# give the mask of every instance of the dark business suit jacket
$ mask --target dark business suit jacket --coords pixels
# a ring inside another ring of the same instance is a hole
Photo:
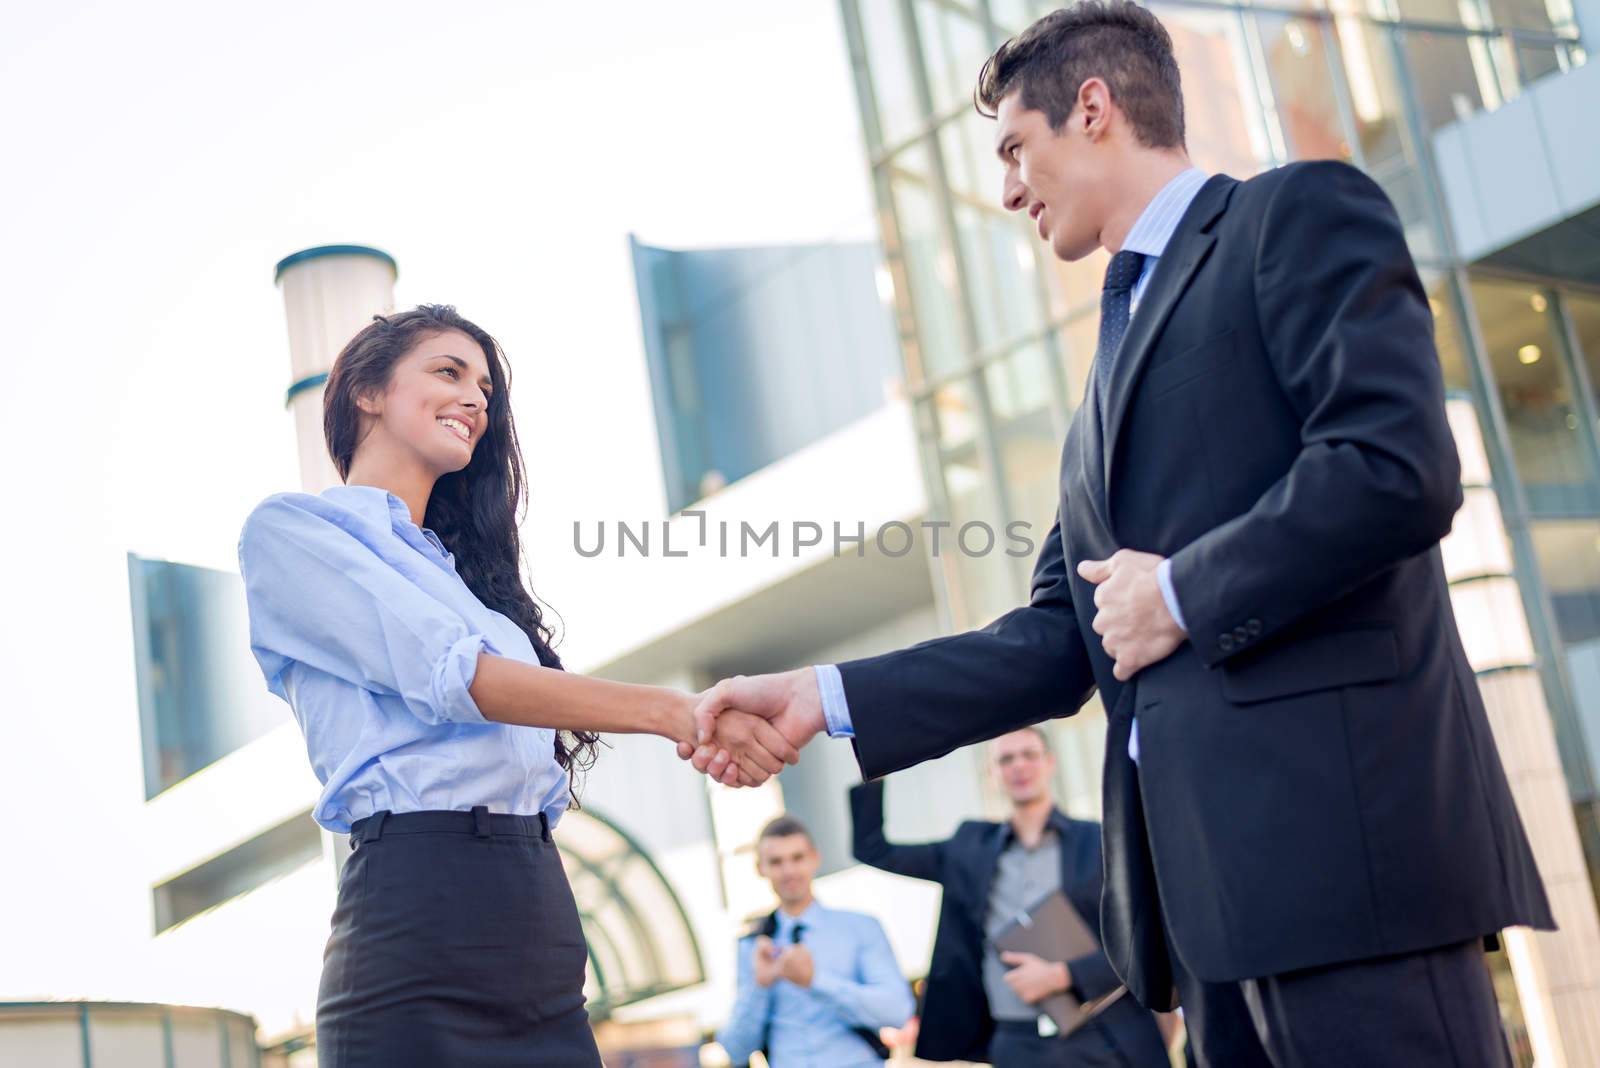
[[[1169,1008],[1173,986],[1163,922],[1182,962],[1202,981],[1228,981],[1451,944],[1515,925],[1554,926],[1457,630],[1437,546],[1461,501],[1459,462],[1446,419],[1429,307],[1391,203],[1370,178],[1343,163],[1295,163],[1242,182],[1216,175],[1198,193],[1157,265],[1115,363],[1103,414],[1091,389],[1063,445],[1058,519],[1040,549],[1029,603],[980,630],[840,666],[864,776],[879,776],[1022,725],[1075,712],[1098,685],[1109,719],[1105,768],[1103,940],[1112,964],[1146,1006]],[[1077,576],[1076,565],[1124,547],[1168,556],[1190,639],[1175,654],[1122,685],[1092,628],[1094,587]],[[1140,763],[1126,755],[1133,714],[1138,713]]]
[[[928,1060],[986,1061],[994,1028],[982,975],[985,924],[990,890],[1011,831],[1008,824],[968,820],[947,840],[913,845],[890,844],[883,832],[883,782],[877,781],[855,786],[850,793],[853,821],[853,854],[858,861],[896,874],[938,882],[944,888],[931,963],[921,1009],[916,1056]],[[1060,839],[1061,889],[1098,937],[1102,876],[1100,825],[1071,819],[1056,809],[1049,820]],[[1166,1065],[1168,1061],[1154,1017],[1125,997],[1068,1039],[1060,1062],[1072,1064],[1070,1043],[1084,1041],[1116,1046],[1130,1066]],[[1121,985],[1102,950],[1067,962],[1075,994],[1082,1000],[1098,999]]]

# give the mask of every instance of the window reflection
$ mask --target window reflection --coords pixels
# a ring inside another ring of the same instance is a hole
[[[1059,347],[1065,385],[1070,408],[1075,409],[1082,403],[1090,374],[1097,345],[1099,317],[1097,310],[1076,316],[1060,331],[1061,343]]]
[[[1574,338],[1579,348],[1584,361],[1596,411],[1600,411],[1600,293],[1567,290],[1563,292],[1562,297],[1567,317],[1571,324]]]
[[[1494,23],[1497,28],[1527,30],[1552,34],[1576,35],[1573,6],[1569,0],[1486,0]]]
[[[128,555],[136,676],[144,753],[145,797],[150,798],[291,720],[286,705],[267,691],[251,653],[242,584],[235,574]]]
[[[895,173],[890,180],[900,231],[902,252],[914,309],[925,373],[934,378],[964,365],[963,334],[957,310],[961,301],[953,254],[944,242],[939,220],[939,211],[930,185],[909,174]],[[902,156],[909,168],[918,176],[929,174],[926,148],[919,144]]]
[[[1027,582],[1038,547],[1049,528],[1059,496],[1061,433],[1051,412],[1054,385],[1043,346],[1033,343],[984,369],[995,425],[1008,506],[1004,522],[1021,521],[1031,525],[1023,534],[1035,543],[1035,554],[1010,558],[1021,582]],[[1021,546],[1006,539],[1004,525],[997,529],[997,551],[1019,550]]]
[[[1554,612],[1554,620],[1561,639],[1589,766],[1600,769],[1600,520],[1586,519],[1570,521],[1544,521],[1533,524],[1531,530],[1534,548]]]
[[[1320,20],[1264,12],[1254,15],[1271,80],[1276,109],[1290,155],[1296,159],[1337,159],[1349,162],[1355,158],[1352,143],[1341,118],[1334,72],[1329,62],[1330,36]]]
[[[1468,370],[1466,353],[1458,324],[1459,316],[1448,275],[1441,272],[1423,271],[1422,275],[1435,325],[1435,341],[1441,364],[1446,392],[1468,394],[1471,389],[1471,378]]]
[[[976,16],[963,13],[933,0],[915,0],[916,19],[935,115],[945,115],[963,106],[970,106],[978,74],[992,50],[983,26]]]
[[[1402,37],[1422,121],[1429,134],[1446,125],[1466,119],[1483,108],[1496,109],[1502,101],[1499,83],[1486,38],[1406,30]]]
[[[868,3],[854,5],[860,16],[865,49],[882,135],[887,145],[899,143],[911,135],[925,119],[918,102],[908,45],[899,3]]]
[[[1183,83],[1187,147],[1194,164],[1212,173],[1227,173],[1240,178],[1250,177],[1264,166],[1268,156],[1259,106],[1252,101],[1251,81],[1240,19],[1236,13],[1154,4],[1150,6],[1170,32]]]
[[[1563,348],[1554,328],[1549,294],[1534,286],[1475,277],[1470,285],[1486,350],[1505,413],[1510,448],[1523,481],[1531,510],[1536,513],[1561,513],[1600,505],[1600,497],[1569,380],[1563,365]]]

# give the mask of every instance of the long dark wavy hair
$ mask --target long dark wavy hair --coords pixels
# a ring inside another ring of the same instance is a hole
[[[518,527],[526,506],[523,462],[509,402],[510,373],[499,345],[486,331],[460,315],[453,306],[426,304],[395,315],[378,315],[349,341],[334,362],[324,392],[324,430],[327,447],[341,479],[346,479],[360,438],[361,420],[356,398],[384,392],[395,364],[423,339],[454,329],[473,339],[485,353],[493,388],[487,407],[487,427],[465,469],[439,477],[431,494],[423,521],[455,557],[456,570],[468,588],[486,606],[507,616],[527,634],[543,666],[563,667],[551,644],[553,635],[540,606],[524,584]],[[557,764],[567,772],[573,804],[577,806],[579,777],[595,762],[600,741],[596,732],[557,732],[554,744]]]

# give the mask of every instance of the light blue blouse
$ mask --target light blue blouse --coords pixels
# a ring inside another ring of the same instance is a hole
[[[539,659],[527,635],[507,617],[482,605],[455,571],[454,558],[431,531],[418,528],[402,500],[378,487],[338,486],[317,495],[289,492],[268,497],[248,516],[237,548],[247,599],[251,644],[270,691],[287,701],[304,735],[313,770],[324,788],[312,816],[330,831],[348,832],[352,823],[377,811],[466,810],[482,804],[492,811],[528,815],[545,812],[553,825],[568,805],[567,776],[554,760],[554,730],[487,722],[469,694],[480,650],[538,665]]]

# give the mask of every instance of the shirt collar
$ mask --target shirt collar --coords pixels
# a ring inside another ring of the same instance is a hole
[[[1122,250],[1140,253],[1150,258],[1159,258],[1164,252],[1184,214],[1209,177],[1199,168],[1189,167],[1170,180],[1153,198],[1135,222],[1123,244]]]
[[[321,496],[377,521],[386,514],[394,531],[408,540],[411,532],[421,535],[425,542],[436,550],[440,558],[453,566],[454,557],[431,529],[419,527],[411,518],[409,507],[396,495],[380,487],[342,484],[324,490]]]
[[[802,924],[809,928],[814,928],[822,915],[822,910],[818,902],[814,898],[812,902],[799,916],[791,916],[780,908],[777,912],[777,929],[780,934],[786,935],[796,924]]]
[[[1051,812],[1046,824],[1045,834],[1054,831],[1060,840],[1064,840],[1070,831],[1071,823],[1068,817],[1058,808],[1052,808]],[[1002,838],[1003,848],[1008,848],[1018,842],[1014,826],[1007,820],[1002,825]],[[1041,845],[1045,840],[1041,838]]]

